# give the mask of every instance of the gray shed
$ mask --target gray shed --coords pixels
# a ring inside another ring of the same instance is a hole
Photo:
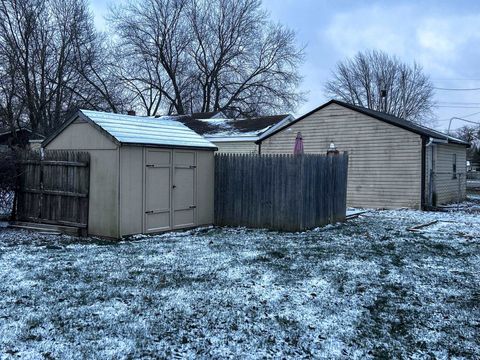
[[[47,150],[76,150],[90,152],[90,181],[88,234],[114,238],[143,233],[152,233],[212,224],[214,211],[214,153],[216,146],[181,123],[168,116],[156,118],[80,110],[56,132],[43,142],[43,147]]]

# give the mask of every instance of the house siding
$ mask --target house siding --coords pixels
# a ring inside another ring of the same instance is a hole
[[[303,137],[305,153],[325,153],[329,145],[332,141],[340,152],[347,151],[349,155],[349,168],[347,194],[347,204],[351,207],[380,208],[396,208],[400,207],[421,208],[421,200],[422,140],[421,136],[336,104],[332,104],[315,112],[263,141],[261,145],[262,154],[272,154],[293,153],[296,135],[300,131]]]
[[[435,189],[437,197],[437,204],[443,204],[465,199],[466,193],[466,147],[462,145],[450,144],[437,144],[434,153],[436,157],[435,162]],[[456,162],[457,174],[456,178],[453,178],[453,155],[456,154]]]
[[[221,153],[255,154],[259,153],[258,152],[258,145],[256,145],[254,141],[244,141],[220,142],[216,142],[210,139],[210,141],[214,143],[218,148],[218,152]]]

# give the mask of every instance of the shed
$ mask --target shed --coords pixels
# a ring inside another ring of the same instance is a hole
[[[46,150],[72,150],[85,151],[90,154],[90,176],[88,234],[113,238],[142,233],[155,233],[169,230],[189,228],[213,223],[214,207],[214,152],[217,147],[181,123],[168,116],[157,118],[116,114],[84,110],[80,110],[57,131],[44,141],[43,146]]]
[[[451,202],[464,199],[466,191],[466,150],[469,144],[461,140],[437,131],[388,114],[335,100],[331,100],[289,123],[263,136],[257,142],[262,154],[287,154],[293,152],[296,134],[301,132],[306,153],[325,153],[332,142],[340,152],[347,151],[349,155],[347,202],[349,207],[379,208],[397,208],[402,207],[417,208]]]

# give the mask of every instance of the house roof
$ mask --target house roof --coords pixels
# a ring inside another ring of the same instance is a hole
[[[212,111],[210,112],[202,112],[192,113],[191,116],[192,118],[197,119],[210,119],[215,117],[219,117],[219,116],[223,117],[223,113],[220,111]]]
[[[265,132],[269,129],[287,118],[291,118],[291,115],[285,114],[283,115],[265,116],[252,118],[236,119],[211,118],[207,119],[194,118],[190,116],[180,116],[176,117],[176,120],[180,121],[194,131],[208,138],[219,137],[228,137],[241,136],[256,137]]]
[[[76,114],[42,144],[44,146],[50,142],[71,123],[80,117],[93,125],[118,144],[143,145],[150,145],[166,147],[191,148],[198,148],[216,150],[216,146],[180,122],[176,121],[176,117],[164,116],[157,118],[151,117],[135,116],[86,110],[79,110]]]
[[[350,109],[369,116],[379,120],[423,136],[446,141],[453,143],[469,146],[469,143],[430,128],[423,126],[414,123],[398,117],[385,113],[354,105],[337,100],[331,100],[287,124],[261,137],[257,142],[260,142],[268,138],[276,133],[293,124],[326,107],[332,104],[336,104]]]

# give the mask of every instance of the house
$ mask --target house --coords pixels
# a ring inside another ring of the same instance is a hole
[[[197,119],[205,119],[222,118],[226,118],[226,117],[223,112],[219,111],[212,111],[208,112],[200,112],[192,113],[191,116],[192,118]]]
[[[9,148],[13,146],[24,148],[28,148],[33,149],[35,148],[35,143],[44,139],[43,135],[33,132],[27,128],[16,128],[15,130],[7,129],[0,129],[0,147],[4,149]]]
[[[178,116],[177,120],[181,122],[216,145],[220,153],[258,153],[259,146],[255,143],[260,139],[260,136],[268,134],[276,129],[294,120],[293,116],[287,114],[283,115],[266,116],[250,118],[232,119],[221,117],[217,114],[212,117],[205,116],[202,114],[193,114],[190,116]]]
[[[349,167],[347,197],[348,206],[368,208],[397,208],[401,207],[418,208],[455,201],[465,196],[466,150],[468,143],[442,133],[388,114],[334,100],[326,103],[276,130],[261,136],[257,143],[262,154],[275,154],[292,153],[297,133],[301,132],[306,153],[325,153],[330,146],[349,153]]]
[[[157,118],[135,116],[80,110],[57,131],[44,141],[42,145],[46,150],[72,150],[85,151],[90,154],[90,176],[88,234],[113,238],[142,233],[154,233],[168,230],[188,228],[213,223],[214,205],[214,153],[216,146],[173,118],[168,116]]]

